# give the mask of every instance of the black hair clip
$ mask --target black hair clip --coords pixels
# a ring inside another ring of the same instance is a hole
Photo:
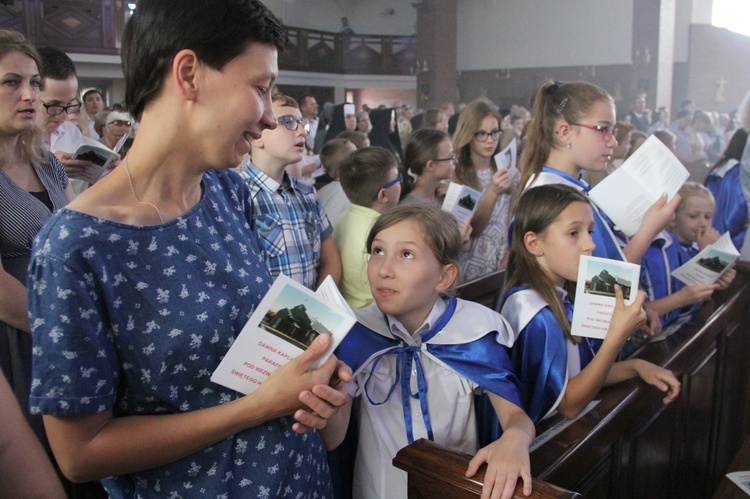
[[[559,88],[560,84],[556,81],[554,81],[552,85],[551,85],[546,89],[546,93],[549,95],[553,95]]]

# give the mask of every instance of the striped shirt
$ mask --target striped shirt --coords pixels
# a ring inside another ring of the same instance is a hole
[[[25,281],[25,264],[15,268],[23,268],[23,275],[10,271],[7,265],[11,259],[22,257],[27,262],[30,255],[33,239],[52,213],[44,203],[34,196],[20,187],[0,168],[0,256],[3,260],[5,269],[20,280]],[[55,211],[65,206],[68,202],[65,191],[68,185],[68,178],[62,165],[54,155],[50,154],[47,163],[33,166],[38,177],[46,189]]]
[[[274,278],[282,273],[311,289],[315,289],[320,261],[322,242],[332,235],[333,229],[313,187],[301,182],[285,173],[283,184],[277,182],[252,164],[241,173],[249,187],[256,214],[256,223],[266,251],[266,260],[270,273]]]

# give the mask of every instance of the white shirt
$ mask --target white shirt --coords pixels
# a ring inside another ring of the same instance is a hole
[[[99,139],[100,135],[98,134],[94,128],[94,126],[95,120],[91,119],[86,113],[82,113],[82,115],[85,119],[87,125],[89,129],[89,136],[95,139]]]
[[[50,140],[50,150],[53,152],[60,151],[68,153],[74,153],[83,141],[83,134],[76,125],[68,121],[64,121],[51,135]],[[70,185],[73,192],[76,197],[86,190],[89,186],[88,182],[77,179],[70,179]]]
[[[68,121],[64,121],[51,135],[50,140],[50,148],[52,152],[59,151],[70,153],[74,153],[81,144],[83,135],[76,125]]]
[[[312,119],[308,120],[310,125],[310,131],[305,140],[307,148],[311,151],[314,151],[315,138],[319,124],[319,117],[316,116]]]
[[[352,396],[359,395],[359,441],[355,463],[353,497],[362,498],[407,498],[407,473],[392,465],[392,460],[400,449],[408,445],[404,421],[400,382],[387,402],[378,406],[371,405],[364,391],[364,385],[374,365],[370,364],[364,367],[347,387]],[[428,387],[428,409],[435,441],[449,448],[474,455],[478,449],[478,442],[474,403],[474,393],[479,387],[427,353],[423,344],[419,357]],[[374,402],[383,402],[395,378],[397,360],[395,355],[388,355],[381,359],[368,385],[369,394]],[[438,299],[427,319],[412,337],[394,317],[388,316],[389,326],[393,335],[410,345],[418,345],[421,334],[437,322],[447,307],[443,299]],[[411,398],[411,415],[414,439],[427,438],[427,431],[423,419],[419,399]],[[412,393],[417,393],[417,370],[413,367],[411,373],[401,373],[411,376]]]

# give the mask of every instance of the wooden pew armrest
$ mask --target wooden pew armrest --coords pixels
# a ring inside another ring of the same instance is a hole
[[[409,499],[444,497],[468,497],[481,496],[483,482],[486,465],[480,468],[474,477],[466,478],[465,473],[472,456],[446,448],[426,439],[420,439],[399,451],[393,461],[393,465],[409,473]],[[530,499],[574,499],[582,497],[579,493],[571,492],[539,480],[533,480],[533,491]],[[520,499],[525,498],[520,480],[513,497]]]

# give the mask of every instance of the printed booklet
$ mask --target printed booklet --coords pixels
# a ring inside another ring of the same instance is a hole
[[[626,262],[582,255],[580,261],[575,297],[575,304],[571,329],[572,335],[603,339],[607,333],[616,302],[614,284],[619,284],[623,292],[625,304],[630,305],[634,300],[638,289],[640,270],[640,266]]]
[[[730,479],[734,483],[746,494],[750,497],[750,471],[739,471],[726,474],[726,477]]]
[[[494,156],[495,162],[498,168],[504,168],[508,169],[517,167],[517,154],[516,139],[510,141],[508,145]]]
[[[689,285],[700,284],[712,284],[717,281],[720,277],[740,256],[731,239],[729,232],[726,232],[714,243],[705,248],[689,261],[672,272],[672,276]]]
[[[656,137],[650,136],[637,151],[616,170],[610,174],[589,192],[590,197],[614,223],[616,227],[628,236],[633,236],[640,226],[646,212],[665,192],[670,201],[689,177],[689,173],[672,152]]]
[[[460,228],[463,226],[467,218],[472,216],[478,206],[481,195],[480,192],[467,186],[451,182],[445,196],[442,206],[443,210],[451,213],[456,219]]]
[[[321,334],[330,334],[333,340],[326,354],[313,365],[313,370],[323,364],[356,322],[353,311],[347,305],[330,276],[326,278],[315,293],[281,273],[269,290],[211,377],[211,381],[245,394],[253,393],[272,372],[300,354]]]
[[[96,182],[117,156],[117,154],[98,141],[84,136],[82,142],[73,155],[73,159],[87,160],[92,162],[92,166],[86,169],[82,174],[73,178],[82,180],[91,184]]]

